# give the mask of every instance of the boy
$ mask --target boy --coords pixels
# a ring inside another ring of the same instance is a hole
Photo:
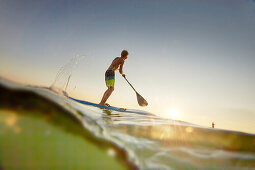
[[[125,74],[123,74],[123,66],[125,61],[128,57],[129,54],[128,51],[124,50],[121,53],[121,57],[116,57],[112,62],[108,69],[105,73],[105,79],[106,85],[108,88],[105,92],[100,103],[99,104],[101,105],[108,106],[110,105],[106,103],[107,100],[110,96],[114,90],[115,76],[115,71],[119,69],[120,74],[124,77],[125,77]]]

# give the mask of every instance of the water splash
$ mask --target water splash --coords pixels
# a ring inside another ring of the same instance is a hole
[[[59,93],[65,90],[68,84],[73,71],[84,58],[87,55],[76,55],[72,57],[65,65],[60,68],[53,83],[50,87],[50,89],[58,93]]]

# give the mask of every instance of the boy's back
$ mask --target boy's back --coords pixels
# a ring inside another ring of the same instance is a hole
[[[108,69],[109,70],[114,70],[115,71],[119,69],[119,67],[123,65],[124,64],[124,60],[120,57],[116,57],[112,62]]]

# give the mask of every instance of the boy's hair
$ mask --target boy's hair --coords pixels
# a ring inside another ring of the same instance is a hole
[[[121,53],[121,57],[124,57],[128,55],[129,54],[127,50],[123,50]]]

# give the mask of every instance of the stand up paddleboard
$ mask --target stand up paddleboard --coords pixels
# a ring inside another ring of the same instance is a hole
[[[112,106],[105,106],[90,102],[82,100],[76,99],[72,97],[71,97],[65,92],[63,92],[64,96],[65,96],[70,99],[79,103],[86,105],[97,107],[102,109],[106,109],[120,112],[124,112],[133,113],[147,115],[155,115],[144,111],[135,110],[131,110],[123,108],[120,108]]]
[[[69,96],[66,92],[63,92],[64,95],[68,98],[82,104],[93,106],[105,109],[107,109],[121,112],[125,112],[126,110],[125,108],[121,108],[110,106],[105,106],[90,102],[77,99],[74,98]]]

